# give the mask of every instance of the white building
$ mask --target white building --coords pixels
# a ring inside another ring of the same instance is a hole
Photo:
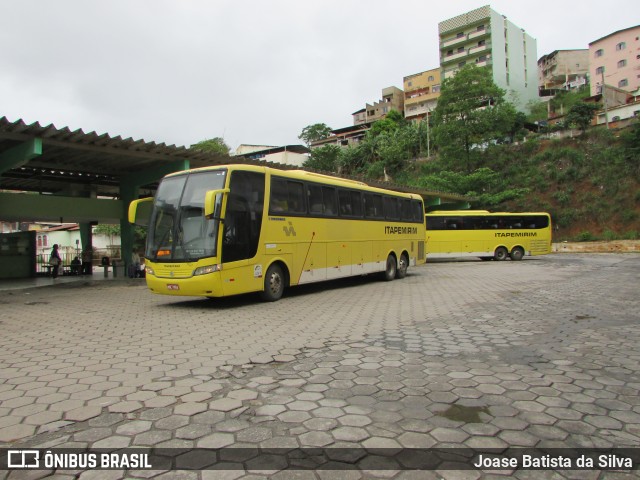
[[[488,5],[439,23],[440,57],[441,74],[444,79],[451,77],[461,68],[469,64],[491,68],[494,82],[507,92],[506,98],[520,110],[524,110],[528,102],[538,98],[537,57],[537,42],[522,29],[511,22],[504,16],[494,11]]]
[[[290,145],[279,147],[251,145],[240,145],[231,156],[240,157],[250,160],[264,161],[286,165],[301,167],[309,157],[310,150],[306,147],[302,145]]]

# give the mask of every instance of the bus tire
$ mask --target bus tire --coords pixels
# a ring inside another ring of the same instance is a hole
[[[409,259],[407,254],[406,253],[402,253],[400,259],[400,260],[397,266],[396,278],[401,279],[405,278],[407,274],[407,272],[409,265]]]
[[[384,274],[384,280],[389,281],[393,280],[396,276],[397,270],[397,265],[395,257],[393,255],[389,255],[386,261],[386,268]]]
[[[262,300],[271,302],[279,300],[283,295],[285,284],[285,278],[281,267],[276,264],[272,264],[268,269],[264,279],[264,289],[261,293]]]
[[[524,256],[524,250],[520,247],[515,247],[512,251],[510,255],[511,259],[514,261],[521,261]]]
[[[495,251],[494,255],[494,259],[497,261],[501,261],[505,260],[508,256],[508,250],[504,247],[498,247]]]

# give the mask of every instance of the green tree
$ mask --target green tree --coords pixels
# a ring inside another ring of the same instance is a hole
[[[336,145],[327,145],[315,148],[311,150],[310,157],[304,162],[303,167],[328,172],[337,172],[339,168],[339,163],[338,161],[341,148]]]
[[[595,113],[599,108],[597,104],[581,102],[572,106],[566,117],[566,120],[569,125],[573,125],[579,128],[583,134],[590,125]]]
[[[301,133],[298,137],[300,139],[308,146],[313,142],[327,138],[331,133],[332,129],[324,123],[317,123],[304,127]]]
[[[219,137],[215,137],[215,138],[204,140],[193,145],[190,147],[193,149],[199,150],[216,154],[225,156],[229,154],[230,148],[225,142],[223,138]]]
[[[516,199],[529,192],[529,188],[513,188],[508,185],[508,180],[502,175],[488,168],[484,167],[467,174],[458,172],[444,171],[422,177],[418,182],[419,186],[427,189],[461,194],[475,199],[474,205],[484,208],[494,207],[506,201]]]
[[[527,120],[532,123],[544,121],[548,120],[548,103],[537,100],[532,100],[527,103],[527,109],[529,110],[529,114],[527,116]]]
[[[462,158],[464,162],[463,168],[468,172],[473,170],[474,163],[473,159],[474,149],[486,146],[489,142],[506,137],[512,127],[516,113],[515,107],[504,99],[505,92],[492,81],[491,70],[470,65],[463,68],[454,76],[443,81],[441,93],[434,114],[434,139],[440,153],[451,161],[454,165]]]

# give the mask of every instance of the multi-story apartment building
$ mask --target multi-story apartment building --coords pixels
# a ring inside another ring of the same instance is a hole
[[[402,90],[394,86],[393,86],[382,89],[382,99],[372,104],[367,103],[363,113],[362,109],[353,113],[353,119],[354,125],[360,125],[366,123],[370,123],[382,119],[392,110],[396,110],[402,113],[404,110],[404,95]]]
[[[640,88],[640,25],[617,31],[590,43],[589,48],[591,87],[591,95],[601,94],[603,79],[605,84],[631,92]]]
[[[586,49],[577,49],[575,50],[557,50],[549,54],[542,56],[538,61],[538,83],[539,91],[570,90],[581,86],[586,85],[589,69],[589,51]]]
[[[441,77],[439,68],[430,70],[404,77],[404,115],[407,120],[414,121],[418,121],[422,119],[435,109],[440,92]]]
[[[494,82],[500,87],[507,91],[507,97],[518,109],[523,110],[529,101],[538,98],[537,81],[537,51],[536,40],[514,24],[488,6],[485,6],[439,23],[440,57],[441,72],[444,79],[449,78],[465,65],[473,64],[490,68]]]

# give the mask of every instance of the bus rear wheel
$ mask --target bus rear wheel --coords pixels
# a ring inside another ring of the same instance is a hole
[[[497,261],[501,261],[505,260],[508,256],[508,252],[506,248],[504,247],[498,247],[495,251],[494,255],[494,259]]]
[[[389,255],[386,262],[386,268],[384,273],[384,277],[385,281],[389,281],[393,280],[396,276],[397,270],[397,265],[395,257],[393,255]]]
[[[403,253],[400,258],[400,260],[397,266],[396,278],[401,279],[402,279],[406,277],[409,264],[409,259],[406,253]]]
[[[523,249],[519,247],[515,247],[512,251],[510,255],[511,259],[514,261],[521,261],[524,256],[524,251]]]
[[[264,278],[264,290],[260,293],[263,300],[271,302],[279,300],[282,296],[284,291],[285,281],[284,275],[281,267],[274,264],[269,267]]]

